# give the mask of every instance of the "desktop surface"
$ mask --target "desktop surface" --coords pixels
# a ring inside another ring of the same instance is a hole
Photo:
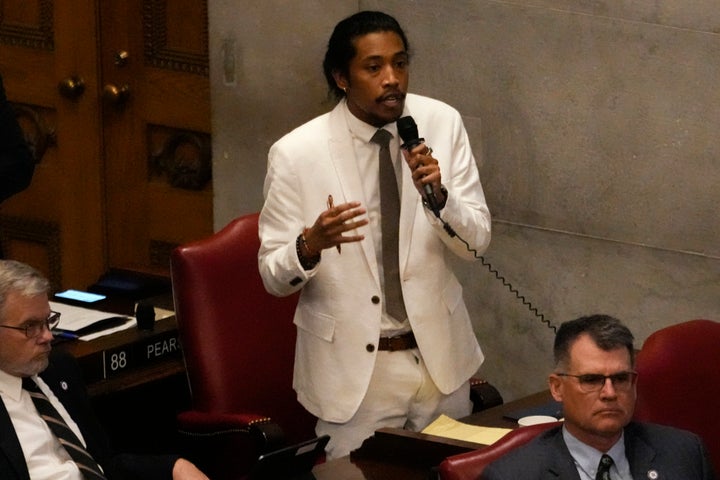
[[[140,330],[135,326],[88,341],[78,340],[64,340],[54,344],[52,348],[63,349],[75,357],[80,367],[96,412],[118,451],[154,454],[177,450],[176,413],[190,407],[190,394],[182,354],[179,345],[176,318],[173,316],[156,320],[153,330]],[[109,298],[90,307],[103,311],[133,316],[134,300],[121,298]],[[139,356],[133,363],[128,355],[139,351]]]
[[[485,447],[481,445],[400,429],[386,428],[380,430],[372,437],[364,442],[362,447],[348,456],[333,460],[316,466],[313,471],[316,480],[367,480],[385,478],[396,478],[406,480],[427,480],[433,477],[433,469],[447,456]],[[547,404],[553,400],[549,391],[543,391],[529,396],[475,413],[459,420],[474,425],[507,428],[518,428],[517,422],[507,417],[518,411]]]

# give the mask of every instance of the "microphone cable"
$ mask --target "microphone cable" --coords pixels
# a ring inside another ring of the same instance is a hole
[[[442,224],[444,229],[451,238],[456,238],[464,244],[467,250],[472,253],[474,257],[480,261],[508,290],[516,296],[540,322],[544,324],[556,334],[558,328],[523,295],[503,276],[483,256],[478,254],[477,250],[471,247],[468,242],[455,232],[455,231],[446,221],[436,214],[436,216]]]

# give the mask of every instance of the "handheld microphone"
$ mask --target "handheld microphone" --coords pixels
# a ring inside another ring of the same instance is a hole
[[[400,147],[409,150],[424,142],[424,138],[419,138],[418,129],[414,120],[410,115],[397,119],[397,126],[399,135],[404,143]],[[437,206],[438,204],[431,185],[426,183],[423,187],[425,194],[425,199],[428,205],[438,219],[441,217]]]

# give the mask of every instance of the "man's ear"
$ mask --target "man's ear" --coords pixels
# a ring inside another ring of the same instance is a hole
[[[548,384],[552,395],[555,401],[562,402],[563,394],[563,383],[561,377],[553,373],[549,375],[548,380]]]
[[[349,83],[343,74],[338,70],[334,70],[332,73],[334,79],[338,88],[339,88],[344,91],[349,87]]]

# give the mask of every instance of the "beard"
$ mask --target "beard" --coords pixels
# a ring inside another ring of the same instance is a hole
[[[13,372],[14,375],[22,377],[27,377],[37,375],[42,372],[48,367],[49,363],[49,352],[37,356],[23,365],[18,365],[15,372]]]

